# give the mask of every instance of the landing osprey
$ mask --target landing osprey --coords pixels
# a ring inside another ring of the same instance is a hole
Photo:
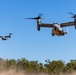
[[[52,28],[52,34],[51,32],[52,36],[57,35],[58,36],[62,36],[68,33],[69,32],[66,32],[61,28],[71,26],[75,26],[75,30],[76,28],[76,14],[74,14],[70,12],[68,12],[74,16],[71,17],[75,19],[74,20],[73,22],[69,22],[61,23],[60,24],[56,23],[51,24],[41,23],[41,19],[44,19],[40,17],[42,16],[42,14],[37,17],[33,18],[27,18],[25,19],[30,19],[37,20],[37,30],[40,31],[40,27]]]

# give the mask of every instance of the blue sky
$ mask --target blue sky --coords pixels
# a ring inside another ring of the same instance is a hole
[[[46,19],[42,20],[43,23],[52,23],[56,22],[61,23],[66,22],[73,21],[73,20],[69,14],[66,12],[71,12],[76,13],[76,1],[74,0],[0,0],[0,35],[9,35],[7,34],[11,32],[13,33],[12,38],[7,40],[8,41],[2,41],[0,38],[0,57],[6,59],[16,59],[25,58],[30,61],[31,60],[38,60],[40,62],[45,63],[46,58],[47,59],[54,60],[62,60],[66,62],[67,62],[72,59],[76,59],[76,31],[74,27],[69,27],[69,33],[67,35],[59,37],[58,36],[52,37],[51,34],[51,28],[41,28],[41,31],[37,31],[36,22],[37,21],[30,20],[26,20],[23,18],[34,17],[38,16],[38,14],[43,13],[43,15],[42,17]],[[63,29],[66,31],[66,28]]]

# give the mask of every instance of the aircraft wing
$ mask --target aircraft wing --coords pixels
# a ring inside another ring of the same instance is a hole
[[[1,36],[0,36],[1,39],[3,37]]]
[[[61,23],[60,26],[61,27],[73,26],[75,26],[74,22],[68,22],[66,23]]]
[[[49,28],[47,27],[52,28],[55,26],[52,24],[45,24],[41,23],[40,26],[41,27],[46,27]]]
[[[5,38],[8,38],[10,36],[5,36]]]

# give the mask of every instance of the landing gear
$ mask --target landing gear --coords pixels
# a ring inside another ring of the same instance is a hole
[[[62,35],[64,36],[65,33],[64,32],[62,28]]]
[[[62,35],[64,36],[64,32]]]
[[[53,32],[52,34],[51,32],[52,36],[54,36]]]

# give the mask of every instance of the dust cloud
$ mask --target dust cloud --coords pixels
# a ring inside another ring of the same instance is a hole
[[[43,74],[45,73],[41,74],[36,74],[26,73],[23,71],[16,71],[15,69],[12,69],[8,70],[2,70],[0,71],[0,75],[50,75],[48,74]],[[73,72],[71,73],[59,74],[60,75],[76,75],[76,72]],[[53,73],[53,75],[54,75],[54,74]],[[56,74],[55,73],[55,75],[56,75]]]
[[[33,73],[27,72],[29,73],[22,71],[18,70],[20,71],[18,71],[14,69],[9,69],[11,70],[2,70],[0,71],[0,75],[47,75],[49,74],[40,73],[36,74],[38,73]]]
[[[60,74],[61,75],[76,75],[76,72],[74,72],[70,73]]]
[[[2,71],[4,70],[0,71],[0,75],[27,75],[22,71],[18,71],[18,72],[15,70],[14,70],[10,69],[12,70],[8,70]]]

